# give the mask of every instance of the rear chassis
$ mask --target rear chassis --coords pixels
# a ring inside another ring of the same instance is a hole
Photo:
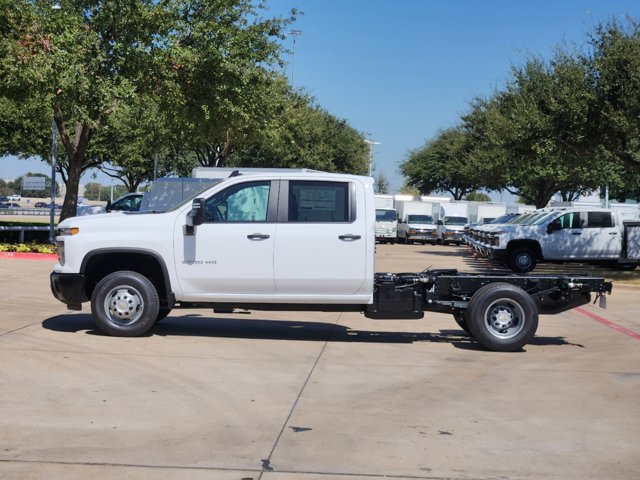
[[[423,311],[429,311],[454,314],[466,310],[473,296],[480,288],[492,283],[508,283],[521,289],[529,295],[536,304],[539,312],[543,314],[552,314],[559,313],[590,302],[592,292],[604,299],[603,295],[612,291],[612,283],[597,277],[565,275],[488,274],[464,273],[452,270],[429,270],[419,273],[376,273],[375,278],[374,302],[370,305],[366,305],[365,317],[379,319],[392,319],[423,318]]]

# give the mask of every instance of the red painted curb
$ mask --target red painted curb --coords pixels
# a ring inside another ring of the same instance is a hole
[[[0,252],[0,259],[19,259],[36,260],[40,260],[57,261],[57,254],[46,254],[26,252]]]
[[[637,340],[640,340],[640,333],[628,329],[595,314],[583,309],[578,307],[579,308],[575,308],[576,311],[606,326],[612,329]]]

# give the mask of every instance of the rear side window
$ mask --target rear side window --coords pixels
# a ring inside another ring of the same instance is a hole
[[[611,212],[588,212],[588,228],[608,228],[613,227],[613,221]]]
[[[289,181],[288,220],[292,222],[327,223],[349,222],[349,184],[344,182]]]

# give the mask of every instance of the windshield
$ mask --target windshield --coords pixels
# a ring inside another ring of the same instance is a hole
[[[407,219],[407,223],[416,224],[433,224],[433,220],[432,216],[428,215],[408,215]]]
[[[549,219],[550,217],[554,216],[558,213],[556,212],[547,212],[541,216],[531,223],[533,225],[539,225],[543,223]]]
[[[397,219],[397,213],[395,210],[377,209],[376,212],[376,221],[386,221],[390,222],[398,220]]]
[[[141,211],[159,213],[173,210],[181,206],[199,196],[206,190],[221,181],[220,179],[204,179],[182,178],[157,179],[152,186],[151,190],[146,194],[140,209]]]
[[[520,215],[518,214],[514,214],[510,213],[512,214],[506,214],[490,221],[484,223],[499,224],[506,223],[510,221],[512,221]]]
[[[468,223],[468,217],[450,216],[448,217],[444,217],[444,221],[445,225],[464,225]]]
[[[541,215],[540,211],[535,213],[528,213],[516,218],[515,220],[509,222],[509,223],[518,224],[528,224],[532,221],[533,221]]]

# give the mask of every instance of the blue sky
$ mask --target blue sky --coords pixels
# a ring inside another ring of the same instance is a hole
[[[266,0],[267,14],[281,15],[296,7],[303,12],[291,28],[303,31],[296,39],[293,78],[293,84],[311,94],[321,106],[337,117],[345,119],[355,128],[381,144],[373,147],[376,174],[382,173],[389,179],[394,190],[402,186],[403,180],[398,173],[398,165],[411,149],[418,148],[441,129],[455,125],[476,95],[489,95],[508,79],[511,66],[522,64],[529,54],[548,57],[561,41],[581,47],[594,23],[612,16],[640,18],[640,2],[627,0],[538,0],[534,1],[408,0]],[[0,178],[10,179],[31,171],[51,172],[43,162],[2,159],[0,163]],[[292,55],[288,55],[287,74],[291,80]],[[294,42],[292,36],[285,44],[291,50]],[[100,176],[99,181],[108,184],[112,181]],[[82,181],[91,181],[86,175]]]

